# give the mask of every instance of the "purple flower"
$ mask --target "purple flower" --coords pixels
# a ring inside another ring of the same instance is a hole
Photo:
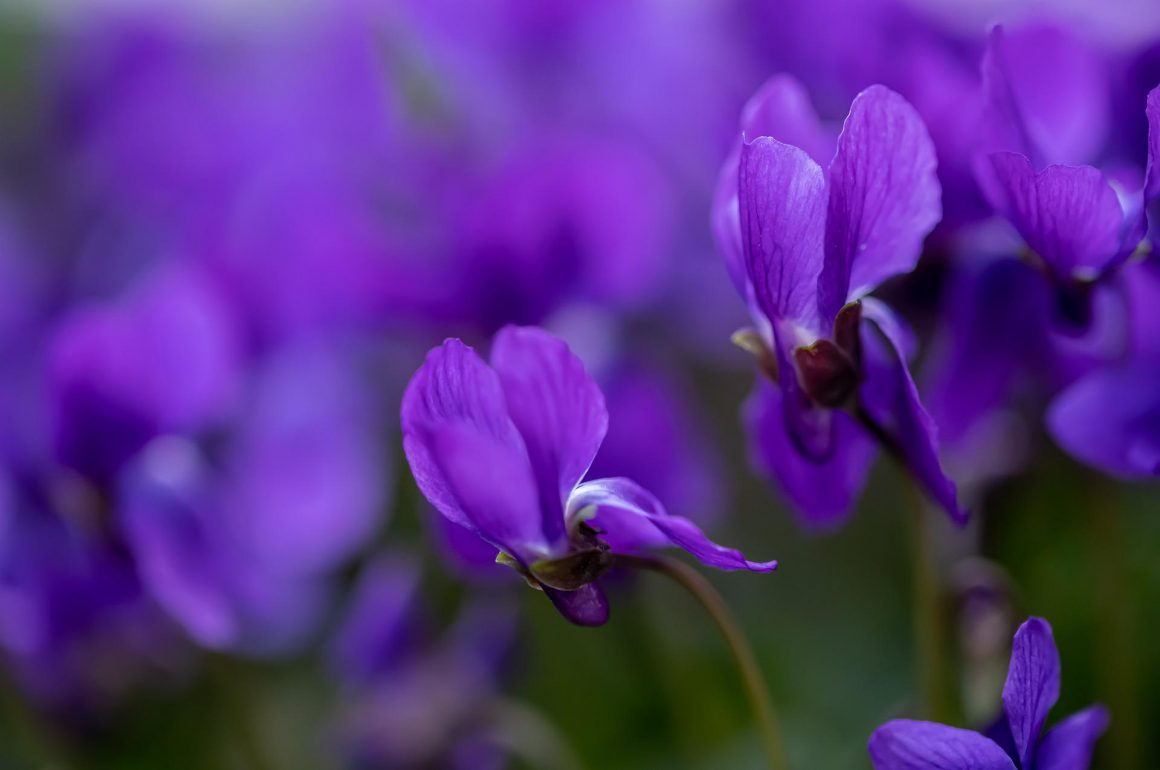
[[[1032,616],[1015,633],[1010,664],[1002,698],[1005,712],[992,737],[935,723],[906,720],[890,721],[876,730],[869,740],[869,752],[876,770],[1085,770],[1089,765],[1095,743],[1106,729],[1110,717],[1103,706],[1092,706],[1065,719],[1042,735],[1048,713],[1058,699],[1060,683],[1060,663],[1050,624]]]
[[[866,295],[884,280],[914,269],[925,236],[940,219],[940,194],[933,146],[919,117],[899,95],[881,86],[870,87],[854,100],[834,152],[828,176],[819,164],[835,147],[831,135],[815,116],[803,88],[789,77],[779,76],[769,81],[748,104],[742,117],[742,140],[724,168],[714,211],[716,235],[737,289],[748,302],[757,330],[742,334],[741,343],[757,355],[763,371],[777,386],[762,382],[745,409],[758,463],[771,473],[811,526],[831,526],[842,519],[863,483],[876,440],[903,461],[932,498],[959,522],[965,519],[952,484],[939,467],[933,423],[921,405],[905,361],[913,346],[909,332],[886,306]]]
[[[1100,70],[1077,41],[1055,34],[1024,34],[1010,41],[1001,26],[993,29],[982,64],[984,109],[984,156],[979,159],[978,175],[983,191],[994,210],[1010,222],[1041,265],[1055,291],[1057,311],[1063,326],[1085,330],[1092,324],[1092,292],[1130,257],[1146,233],[1145,209],[1160,195],[1160,183],[1151,171],[1142,196],[1117,190],[1100,170],[1090,165],[1064,165],[1093,157],[1105,132],[1107,92]],[[1148,100],[1150,112],[1157,97],[1154,91]]]
[[[505,327],[494,338],[490,367],[471,349],[455,338],[432,350],[409,384],[402,402],[403,447],[420,490],[445,517],[473,532],[500,552],[499,556],[543,590],[566,617],[581,625],[600,625],[608,619],[608,603],[595,580],[612,565],[613,555],[664,546],[680,546],[709,566],[730,570],[770,571],[777,564],[749,562],[740,552],[713,544],[691,521],[667,514],[660,501],[629,478],[582,481],[605,436],[608,416],[602,393],[566,344],[546,331],[530,327]]]

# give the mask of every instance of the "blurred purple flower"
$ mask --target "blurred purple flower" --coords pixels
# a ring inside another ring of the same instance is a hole
[[[777,387],[762,382],[745,409],[758,463],[774,476],[809,526],[826,527],[841,522],[863,483],[876,441],[903,461],[930,496],[958,522],[966,518],[956,501],[955,489],[938,464],[934,425],[920,403],[906,363],[914,345],[909,333],[886,305],[865,296],[885,279],[914,269],[924,237],[939,220],[940,206],[934,149],[918,115],[899,95],[881,86],[870,87],[853,101],[827,175],[819,164],[834,148],[833,136],[818,120],[801,85],[782,75],[770,80],[747,105],[742,118],[742,138],[723,170],[713,217],[719,244],[736,287],[749,306],[757,331],[740,333],[739,343],[757,355],[763,372]]]
[[[1160,193],[1160,181],[1146,184],[1142,199],[1125,191],[1118,194],[1104,174],[1093,166],[1060,164],[1082,162],[1095,155],[1105,138],[1108,95],[1104,74],[1077,41],[1052,33],[1026,34],[1010,39],[999,25],[991,33],[982,66],[984,101],[984,154],[979,161],[979,181],[992,207],[1013,225],[1041,265],[1054,290],[1060,327],[1086,330],[1092,322],[1091,293],[1130,257],[1146,233],[1145,210]]]
[[[444,516],[474,532],[500,552],[501,557],[544,591],[566,618],[583,625],[600,625],[608,619],[608,604],[595,579],[612,565],[614,555],[667,546],[682,547],[710,567],[771,571],[777,564],[749,562],[740,552],[715,545],[689,520],[667,514],[659,500],[630,479],[615,478],[581,482],[603,440],[609,420],[602,393],[563,341],[537,328],[504,327],[494,339],[491,367],[458,340],[449,340],[431,352],[408,386],[402,405],[404,448],[420,490]]]
[[[382,473],[374,432],[375,414],[346,362],[323,346],[284,350],[254,371],[244,411],[208,449],[183,436],[163,436],[151,442],[122,476],[120,520],[147,589],[203,646],[275,653],[297,642],[317,618],[327,587],[328,573],[364,544],[380,520]]]
[[[1027,620],[1015,634],[1009,669],[1002,696],[1005,714],[990,736],[935,723],[906,720],[891,721],[878,728],[869,740],[869,752],[876,770],[1087,770],[1095,743],[1108,726],[1109,714],[1103,706],[1092,706],[1065,719],[1042,735],[1048,713],[1058,700],[1060,684],[1060,662],[1051,627],[1046,621],[1034,617]]]
[[[1156,386],[1160,360],[1160,266],[1154,258],[1126,266],[1122,273],[1131,313],[1129,321],[1131,336],[1128,356],[1097,369],[1077,381],[1057,396],[1047,414],[1048,428],[1059,445],[1077,459],[1112,475],[1132,479],[1154,478],[1160,474],[1160,395]]]
[[[344,751],[356,767],[397,770],[427,767],[488,768],[501,766],[505,752],[489,737],[491,708],[496,700],[503,666],[515,643],[516,617],[509,605],[479,599],[462,610],[454,625],[440,639],[431,633],[422,611],[419,566],[407,556],[395,554],[380,558],[366,567],[358,582],[344,618],[333,639],[332,661],[350,700],[339,731]]]

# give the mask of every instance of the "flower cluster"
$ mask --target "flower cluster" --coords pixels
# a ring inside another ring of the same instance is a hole
[[[662,692],[695,730],[687,742],[719,767],[750,751],[742,733],[726,736],[733,682],[703,686],[716,668],[682,615],[678,643],[640,633],[663,610],[634,575],[648,569],[685,587],[725,634],[772,766],[831,766],[865,749],[865,732],[827,741],[816,728],[779,732],[775,711],[788,706],[793,726],[884,723],[869,740],[878,770],[1081,770],[1104,761],[1145,768],[1160,763],[1160,746],[1137,725],[1157,707],[1155,694],[1124,680],[1155,669],[1133,613],[1158,602],[1147,509],[1160,465],[1160,13],[1149,2],[1016,8],[893,0],[618,0],[330,0],[294,3],[103,4],[1,14],[0,111],[0,687],[14,717],[0,725],[0,766],[254,765],[334,764],[364,770],[527,766],[634,766],[677,761],[657,704]],[[1025,610],[1051,614],[1066,649],[1111,661],[1071,680],[1081,695],[1107,701],[1044,729],[1060,688],[1053,628]],[[938,723],[985,721],[978,705],[995,703],[1010,635],[1015,637],[998,720],[978,733]],[[882,649],[897,655],[859,698],[846,698],[854,667],[865,673]],[[899,702],[901,659],[913,659],[920,698]],[[914,502],[908,542],[883,519],[905,500]],[[202,714],[203,696],[216,704],[195,738],[171,727]],[[912,619],[892,569],[911,560]],[[683,671],[664,689],[626,675],[661,678],[672,664]],[[592,661],[559,647],[592,638]],[[813,710],[822,699],[846,718],[825,720]],[[761,666],[784,693],[769,698]]]

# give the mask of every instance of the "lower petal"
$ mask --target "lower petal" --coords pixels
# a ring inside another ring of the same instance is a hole
[[[668,515],[654,496],[629,479],[613,478],[588,482],[579,485],[569,500],[569,519],[588,509],[594,510],[593,525],[604,533],[604,538],[614,551],[633,552],[647,547],[668,546],[680,547],[705,564],[723,570],[745,570],[768,572],[776,568],[776,562],[754,562],[747,560],[740,551],[721,546],[713,542],[692,522],[681,517]]]
[[[1108,710],[1102,706],[1093,706],[1077,713],[1059,723],[1047,733],[1039,747],[1036,760],[1036,770],[1087,770],[1091,761],[1095,743],[1107,729],[1110,721]]]
[[[936,426],[922,404],[914,381],[910,373],[899,341],[889,336],[890,327],[871,323],[882,334],[864,333],[864,369],[866,380],[861,389],[863,405],[868,417],[884,432],[891,443],[888,448],[895,452],[930,498],[944,509],[956,523],[964,524],[969,514],[958,505],[956,488],[942,468],[938,452]]]
[[[1063,392],[1052,405],[1047,416],[1048,429],[1062,448],[1079,460],[1112,475],[1128,478],[1145,478],[1160,475],[1160,390],[1155,386],[1160,380],[1160,363],[1135,363],[1130,365],[1100,370],[1082,379]]]
[[[978,733],[934,723],[908,720],[894,720],[880,727],[871,736],[868,748],[875,770],[1017,770],[1005,752],[995,743]]]
[[[808,528],[822,530],[836,528],[847,520],[855,499],[864,486],[867,474],[877,450],[869,438],[845,413],[835,413],[835,449],[826,461],[816,462],[802,455],[788,434],[781,407],[782,395],[779,389],[765,380],[759,380],[754,391],[743,407],[743,417],[749,438],[752,464],[771,478],[789,500],[801,523]]]

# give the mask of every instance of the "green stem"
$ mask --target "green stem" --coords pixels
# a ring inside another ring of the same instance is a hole
[[[943,657],[945,646],[944,628],[941,615],[938,571],[935,564],[928,523],[928,515],[922,494],[909,483],[912,514],[910,527],[912,558],[914,615],[913,619],[918,668],[921,713],[927,718],[938,721],[947,719],[946,706],[947,699],[944,677],[945,668]]]
[[[621,566],[652,571],[667,576],[690,593],[710,615],[727,641],[743,681],[758,724],[762,740],[772,770],[787,770],[789,766],[786,760],[779,727],[772,702],[750,644],[723,599],[710,582],[696,570],[682,562],[666,557],[617,555],[614,562]]]
[[[1136,678],[1140,669],[1135,641],[1134,625],[1135,588],[1128,569],[1130,545],[1126,531],[1123,492],[1099,481],[1092,481],[1088,494],[1091,499],[1087,512],[1091,530],[1094,579],[1101,632],[1097,636],[1101,696],[1115,717],[1108,734],[1106,750],[1110,767],[1141,767],[1142,763],[1138,748],[1141,744]]]

